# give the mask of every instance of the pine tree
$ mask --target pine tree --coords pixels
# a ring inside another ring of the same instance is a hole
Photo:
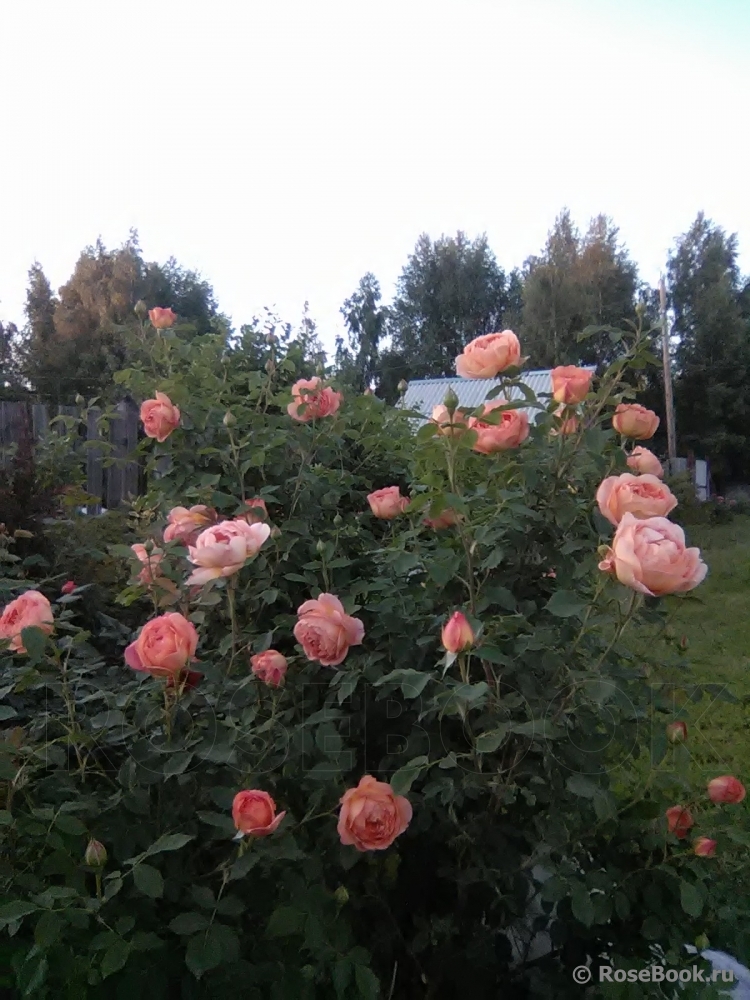
[[[678,438],[681,449],[690,450],[711,461],[713,477],[721,489],[732,479],[746,479],[750,471],[750,328],[743,310],[745,299],[737,261],[737,240],[700,213],[689,230],[678,239],[668,261],[669,282],[674,320],[673,332],[678,338],[675,390]]]

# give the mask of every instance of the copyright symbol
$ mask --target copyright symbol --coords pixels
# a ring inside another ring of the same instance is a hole
[[[590,969],[586,966],[578,966],[573,971],[573,978],[574,982],[580,985],[586,985],[591,979],[592,974]]]

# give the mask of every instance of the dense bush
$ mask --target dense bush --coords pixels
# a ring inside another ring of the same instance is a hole
[[[111,551],[131,572],[115,615],[87,612],[86,578],[68,595],[40,580],[54,601],[54,635],[32,627],[21,634],[26,653],[7,651],[0,660],[3,806],[0,911],[9,984],[22,996],[86,997],[285,998],[455,998],[472,996],[581,996],[570,972],[587,962],[639,967],[658,953],[673,967],[683,963],[682,945],[705,933],[727,937],[742,903],[723,898],[729,879],[739,884],[748,837],[738,805],[718,809],[685,781],[685,743],[667,741],[671,692],[659,684],[659,668],[675,655],[668,644],[653,650],[652,662],[634,658],[621,637],[641,620],[659,621],[669,600],[645,597],[596,567],[613,528],[593,506],[601,479],[625,471],[625,451],[609,424],[629,364],[646,364],[645,337],[616,335],[628,348],[562,425],[555,400],[524,398],[540,415],[521,445],[489,455],[474,451],[483,428],[449,436],[369,397],[289,400],[293,363],[270,343],[265,369],[255,370],[217,337],[182,342],[166,333],[153,340],[150,365],[120,373],[119,381],[140,400],[164,392],[179,409],[179,426],[161,442],[143,441],[151,489],[133,505],[130,522],[143,549],[134,555],[124,537]],[[201,505],[232,521],[238,546],[261,544],[238,572],[203,583],[186,581],[199,568],[167,525],[167,512]],[[339,800],[368,774],[383,782],[363,847],[390,845],[384,850],[358,850],[351,827],[358,797]],[[697,857],[688,841],[667,832],[666,808],[689,808],[696,833],[718,840],[717,858]],[[336,595],[354,624],[328,609],[324,622],[299,624],[298,609],[321,593]],[[169,430],[178,417],[163,401],[147,412],[147,428]],[[164,663],[164,642],[188,651],[167,673],[133,668]],[[30,589],[23,562],[13,564],[4,584],[14,595]],[[489,426],[517,426],[516,404],[488,418]],[[187,663],[193,626],[198,631],[197,662]],[[138,640],[129,627],[134,619],[150,630]],[[183,615],[173,632],[161,615]],[[236,839],[238,826],[265,834]]]

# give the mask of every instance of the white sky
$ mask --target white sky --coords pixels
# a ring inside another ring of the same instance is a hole
[[[341,325],[338,309],[367,269],[380,278],[387,299],[419,233],[486,232],[501,264],[509,269],[540,249],[557,212],[567,204],[580,226],[601,210],[613,216],[644,278],[655,281],[674,237],[687,228],[699,209],[740,237],[743,268],[750,271],[750,196],[747,125],[750,84],[750,0],[209,0],[130,0],[122,5],[99,0],[5,0],[0,21],[0,319],[22,322],[27,269],[38,258],[55,288],[66,280],[81,249],[99,236],[115,246],[136,226],[146,259],[174,257],[212,281],[221,307],[237,325],[268,304],[296,323],[306,298],[328,348]]]

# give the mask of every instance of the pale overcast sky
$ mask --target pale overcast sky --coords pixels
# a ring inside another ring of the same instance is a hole
[[[750,271],[750,195],[747,124],[750,89],[750,0],[184,0],[134,0],[118,5],[99,0],[6,0],[2,10],[0,78],[0,319],[21,322],[27,269],[38,258],[55,288],[66,280],[81,249],[101,235],[107,245],[118,245],[135,226],[147,260],[173,256],[211,280],[222,308],[238,325],[267,303],[295,322],[306,298],[328,347],[341,326],[338,308],[367,269],[378,275],[387,296],[419,233],[486,232],[501,264],[509,269],[540,249],[557,212],[566,204],[581,227],[600,210],[613,216],[645,279],[656,281],[670,244],[700,210],[740,237],[743,268]]]

